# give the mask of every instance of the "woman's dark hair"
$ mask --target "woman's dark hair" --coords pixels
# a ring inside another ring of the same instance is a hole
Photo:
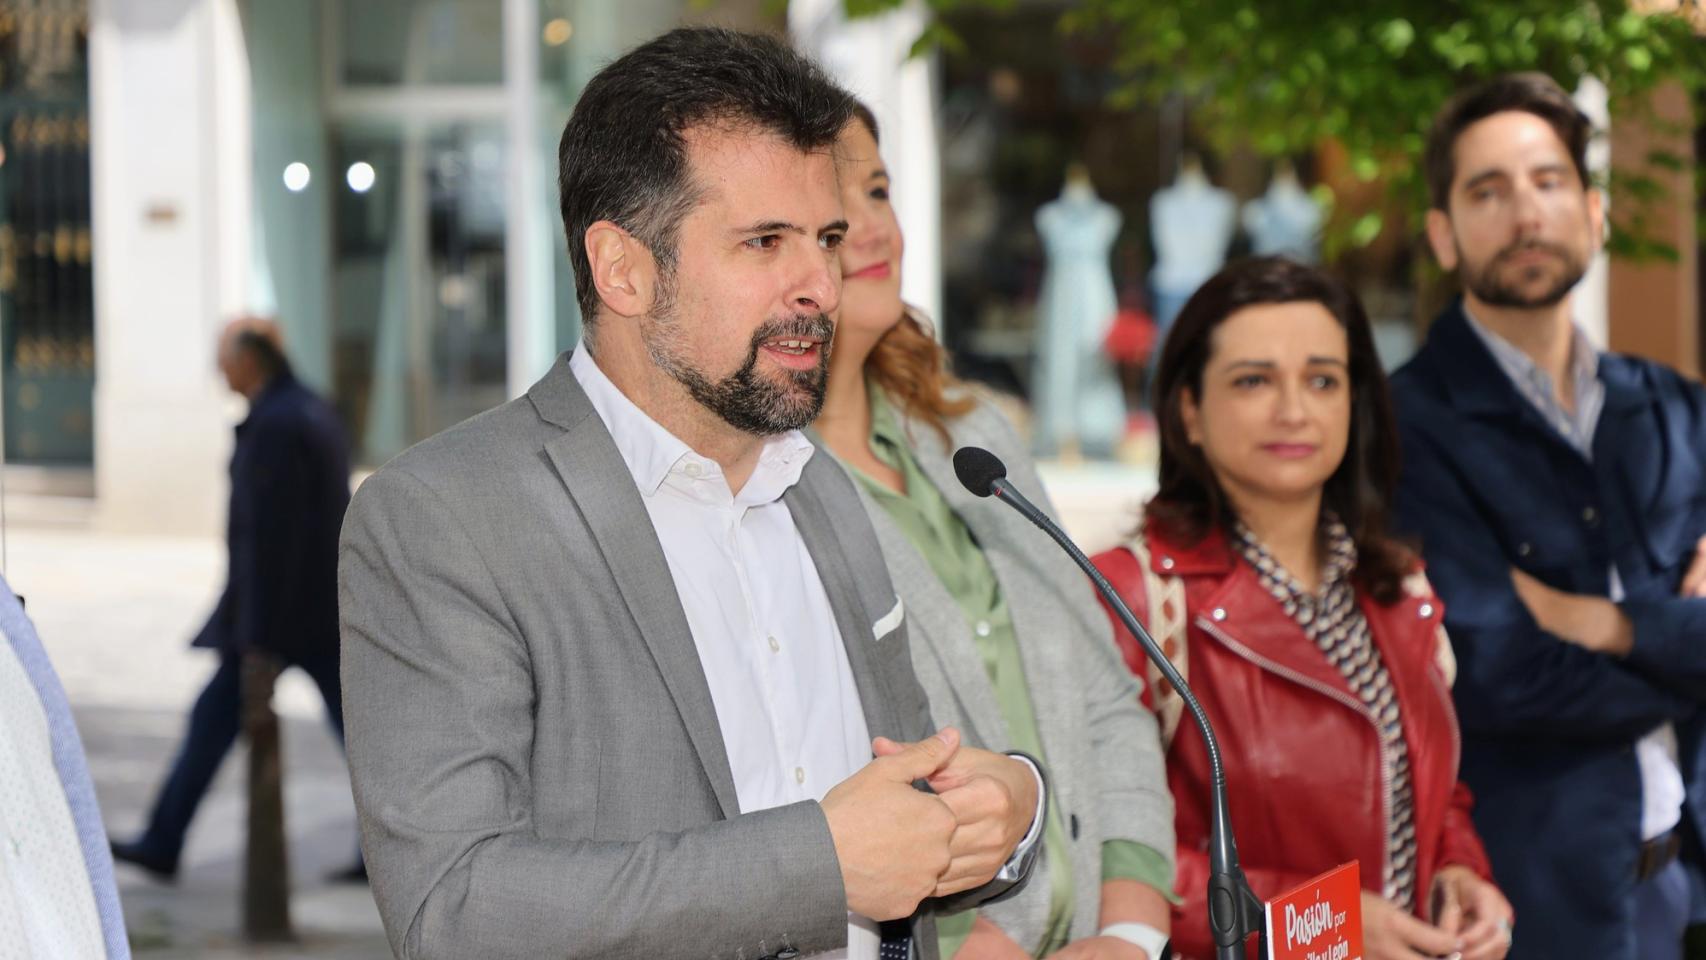
[[[865,370],[908,417],[922,421],[934,429],[945,443],[948,439],[946,423],[968,412],[976,406],[971,396],[957,391],[951,396],[949,391],[960,383],[947,369],[945,350],[916,310],[903,304],[901,318],[878,341],[865,361]],[[864,103],[855,102],[852,113],[871,135],[873,141],[879,141],[877,119]]]
[[[1147,520],[1192,545],[1216,529],[1225,530],[1236,516],[1201,450],[1188,439],[1181,410],[1186,393],[1201,397],[1204,370],[1212,354],[1215,330],[1230,316],[1250,306],[1308,301],[1322,305],[1345,330],[1348,344],[1351,415],[1345,458],[1325,483],[1322,509],[1339,517],[1356,543],[1358,562],[1352,578],[1380,603],[1393,603],[1401,594],[1401,581],[1415,566],[1414,553],[1386,535],[1386,512],[1398,479],[1399,451],[1388,389],[1363,307],[1343,283],[1324,271],[1280,258],[1255,258],[1231,264],[1202,285],[1181,309],[1166,339],[1154,383],[1161,446],[1158,491],[1145,510]]]

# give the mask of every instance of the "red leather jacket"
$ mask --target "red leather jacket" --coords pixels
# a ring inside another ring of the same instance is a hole
[[[1181,578],[1186,591],[1189,680],[1220,739],[1232,820],[1242,866],[1257,897],[1267,899],[1341,863],[1359,860],[1364,887],[1379,892],[1385,859],[1384,786],[1378,733],[1370,716],[1339,673],[1218,533],[1189,548],[1164,539],[1152,527],[1147,537],[1155,572]],[[1413,775],[1418,846],[1416,913],[1425,916],[1434,872],[1445,864],[1461,864],[1489,878],[1488,860],[1470,820],[1471,797],[1458,778],[1460,738],[1447,680],[1437,660],[1441,603],[1431,595],[1406,597],[1389,607],[1362,596],[1361,607],[1396,688]],[[1176,809],[1177,892],[1185,902],[1173,914],[1173,946],[1179,957],[1213,957],[1205,904],[1211,780],[1204,743],[1188,715],[1182,718],[1165,758]],[[1119,547],[1093,559],[1141,621],[1149,616],[1144,580],[1135,553]],[[1139,677],[1144,676],[1144,654],[1117,620],[1114,628],[1127,662]]]

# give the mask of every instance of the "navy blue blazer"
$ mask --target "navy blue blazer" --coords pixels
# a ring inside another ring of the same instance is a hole
[[[217,607],[193,644],[234,655],[255,646],[292,661],[336,655],[339,641],[336,568],[339,531],[349,499],[350,461],[344,430],[331,407],[287,372],[276,377],[252,403],[249,415],[236,429],[236,442],[230,466],[230,500],[227,529],[228,581]]]
[[[1689,798],[1684,815],[1685,857],[1700,863],[1699,827],[1706,824],[1706,762],[1700,707],[1706,700],[1706,600],[1679,599],[1675,593],[1706,525],[1706,391],[1664,366],[1608,353],[1598,367],[1607,398],[1594,438],[1592,463],[1585,459],[1519,394],[1456,305],[1437,319],[1422,350],[1391,379],[1404,455],[1395,526],[1421,543],[1430,578],[1442,600],[1459,667],[1454,693],[1463,732],[1462,777],[1476,794],[1475,822],[1490,854],[1496,880],[1515,906],[1517,920],[1512,959],[1537,960],[1577,957],[1636,960],[1632,917],[1642,798],[1634,742],[1663,722],[1676,723]],[[1560,590],[1607,597],[1614,562],[1627,595],[1621,606],[1634,625],[1635,650],[1623,659],[1582,650],[1541,631],[1514,592],[1508,570],[1517,567]]]

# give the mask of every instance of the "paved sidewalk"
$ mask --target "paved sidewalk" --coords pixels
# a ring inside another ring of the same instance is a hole
[[[64,683],[82,731],[108,828],[121,837],[137,832],[175,750],[190,706],[215,665],[212,653],[188,649],[188,640],[211,608],[223,580],[223,547],[218,541],[101,536],[73,517],[33,524],[14,513],[7,543],[7,579],[22,596]],[[276,700],[283,724],[288,828],[297,944],[257,947],[242,943],[238,916],[244,835],[246,755],[239,744],[222,770],[193,825],[176,885],[161,885],[123,864],[117,873],[134,950],[141,960],[311,957],[350,960],[391,956],[367,887],[327,884],[322,878],[352,862],[356,846],[353,808],[342,753],[327,723],[317,691],[304,675],[292,670],[281,679]]]

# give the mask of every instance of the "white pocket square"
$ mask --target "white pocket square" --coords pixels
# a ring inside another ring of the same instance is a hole
[[[904,615],[903,601],[897,597],[893,608],[886,614],[875,622],[873,626],[873,635],[876,640],[881,640],[895,630],[902,622]]]

